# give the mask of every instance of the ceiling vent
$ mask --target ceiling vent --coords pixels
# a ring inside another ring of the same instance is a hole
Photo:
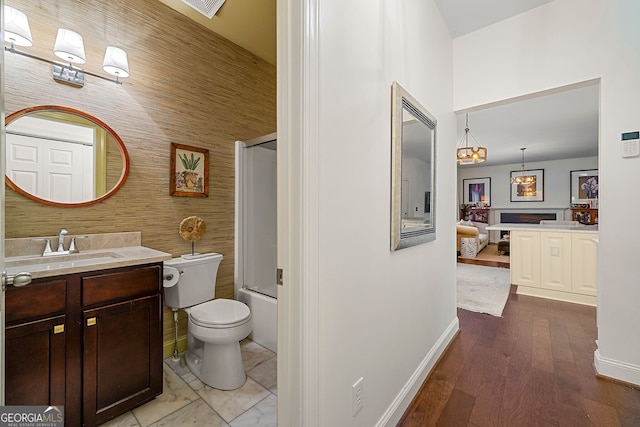
[[[225,0],[182,0],[182,2],[188,5],[197,11],[201,13],[211,19],[224,4]]]

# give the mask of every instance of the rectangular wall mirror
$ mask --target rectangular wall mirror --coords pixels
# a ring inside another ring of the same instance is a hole
[[[392,86],[392,121],[391,214],[391,251],[435,240],[436,236],[435,217],[436,185],[435,187],[436,120],[421,104],[395,81]]]

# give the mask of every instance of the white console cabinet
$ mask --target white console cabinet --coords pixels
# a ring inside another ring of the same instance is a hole
[[[533,287],[540,287],[540,232],[534,231],[512,231],[510,234],[510,272],[512,284]]]
[[[518,294],[529,295],[585,304],[596,305],[596,245],[593,239],[597,237],[597,232],[577,232],[560,230],[546,231],[511,230],[511,283],[518,286]]]
[[[580,294],[591,295],[595,297],[597,293],[596,280],[596,272],[597,246],[593,239],[598,235],[595,233],[591,234],[583,233],[578,234],[576,233],[572,235],[572,292]]]
[[[561,232],[540,232],[541,266],[541,281],[540,288],[564,292],[572,292],[572,242],[571,233]]]

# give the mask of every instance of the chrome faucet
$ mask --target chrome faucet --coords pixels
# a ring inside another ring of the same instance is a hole
[[[47,238],[35,238],[30,240],[35,241],[45,241],[45,246],[41,256],[50,256],[70,254],[80,253],[76,246],[76,239],[86,238],[88,236],[77,236],[71,237],[71,239],[68,250],[64,250],[64,241],[65,237],[68,233],[68,229],[62,228],[59,233],[58,238],[58,246],[56,251],[52,251],[51,246],[51,239]]]
[[[59,233],[58,242],[58,246],[57,251],[60,252],[64,252],[64,236],[68,234],[68,230],[64,228],[62,228]]]

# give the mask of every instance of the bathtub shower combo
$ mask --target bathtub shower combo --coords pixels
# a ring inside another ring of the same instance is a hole
[[[250,337],[253,341],[275,352],[277,348],[277,286],[276,281],[277,249],[276,133],[244,142],[236,141],[235,224],[235,286],[236,298],[249,306],[253,317],[253,331]]]

